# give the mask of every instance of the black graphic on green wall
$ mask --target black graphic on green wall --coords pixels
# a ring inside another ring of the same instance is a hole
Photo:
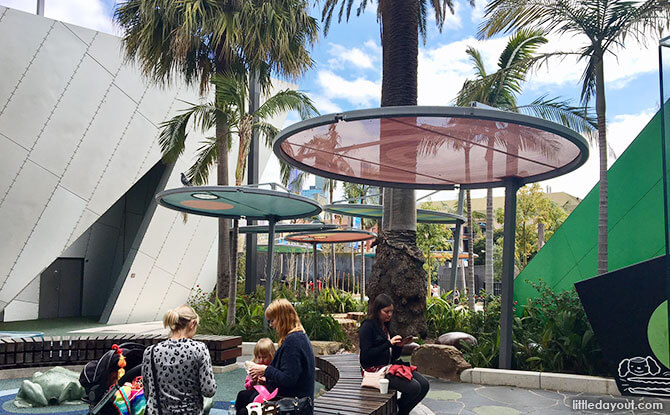
[[[668,320],[665,284],[665,256],[643,262],[574,284],[609,366],[611,374],[615,377],[620,392],[625,395],[670,397],[670,361],[668,339]]]

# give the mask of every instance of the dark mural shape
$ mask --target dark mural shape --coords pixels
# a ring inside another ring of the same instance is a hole
[[[667,308],[665,284],[665,257],[663,256],[576,283],[576,288],[609,367],[611,373],[615,378],[618,388],[623,395],[670,397],[670,372],[668,358],[668,337]]]

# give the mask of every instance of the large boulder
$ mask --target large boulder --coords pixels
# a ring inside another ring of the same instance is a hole
[[[467,333],[461,332],[449,332],[439,336],[436,342],[437,344],[454,346],[460,350],[462,346],[462,342],[466,343],[471,346],[477,345],[477,339],[473,336]]]
[[[343,343],[332,341],[311,341],[312,346],[314,355],[330,355],[338,353],[343,347]]]
[[[460,373],[467,369],[472,367],[463,357],[461,353],[457,348],[453,346],[433,344],[426,344],[421,346],[413,352],[411,360],[413,365],[416,366],[421,373],[439,378],[460,382]]]

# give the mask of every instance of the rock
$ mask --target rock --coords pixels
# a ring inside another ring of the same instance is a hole
[[[410,342],[412,343],[409,343],[404,346],[403,347],[401,355],[403,356],[407,356],[412,355],[412,353],[421,346],[419,344],[415,342]]]
[[[329,355],[336,354],[343,347],[342,343],[338,342],[330,341],[311,341],[313,349],[314,355]]]
[[[20,408],[41,407],[52,405],[57,405],[69,402],[79,402],[85,395],[85,391],[79,382],[79,373],[57,366],[44,373],[36,371],[30,380],[24,380],[16,396],[15,405]]]
[[[356,328],[358,327],[358,323],[356,320],[350,319],[335,319],[340,325],[343,329],[346,327],[351,327]]]
[[[436,377],[453,381],[460,382],[460,373],[472,367],[463,357],[460,351],[455,346],[432,344],[427,344],[421,346],[413,352],[411,361],[413,366],[417,366],[420,373]]]
[[[437,344],[454,346],[459,349],[461,348],[461,342],[464,342],[472,346],[477,344],[477,339],[473,336],[467,333],[461,332],[449,332],[442,335],[438,338],[436,342]]]

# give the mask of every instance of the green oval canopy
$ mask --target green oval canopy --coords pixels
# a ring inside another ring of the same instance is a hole
[[[313,250],[313,248],[304,246],[297,245],[281,244],[275,243],[273,248],[275,253],[311,253]],[[268,245],[257,245],[257,252],[268,252]]]
[[[275,233],[279,233],[312,232],[336,229],[339,227],[335,224],[315,223],[308,223],[306,224],[277,224],[275,227]],[[244,226],[239,228],[239,233],[262,234],[269,233],[269,225],[251,225],[249,226]]]
[[[374,204],[363,204],[343,203],[341,204],[333,204],[324,206],[324,210],[334,213],[343,215],[350,216],[374,219],[381,219],[383,214],[383,206]],[[465,217],[460,215],[444,212],[422,209],[417,209],[417,222],[422,223],[432,223],[453,224],[465,222]]]
[[[319,232],[305,232],[288,235],[284,238],[289,241],[315,244],[324,243],[344,243],[357,242],[376,238],[376,234],[368,231],[349,229],[341,230],[336,230]]]
[[[206,216],[236,218],[244,217],[252,219],[271,219],[276,220],[300,218],[307,217],[319,214],[322,210],[321,206],[314,200],[290,193],[247,186],[189,186],[163,191],[155,196],[158,203],[171,209],[193,214]]]

